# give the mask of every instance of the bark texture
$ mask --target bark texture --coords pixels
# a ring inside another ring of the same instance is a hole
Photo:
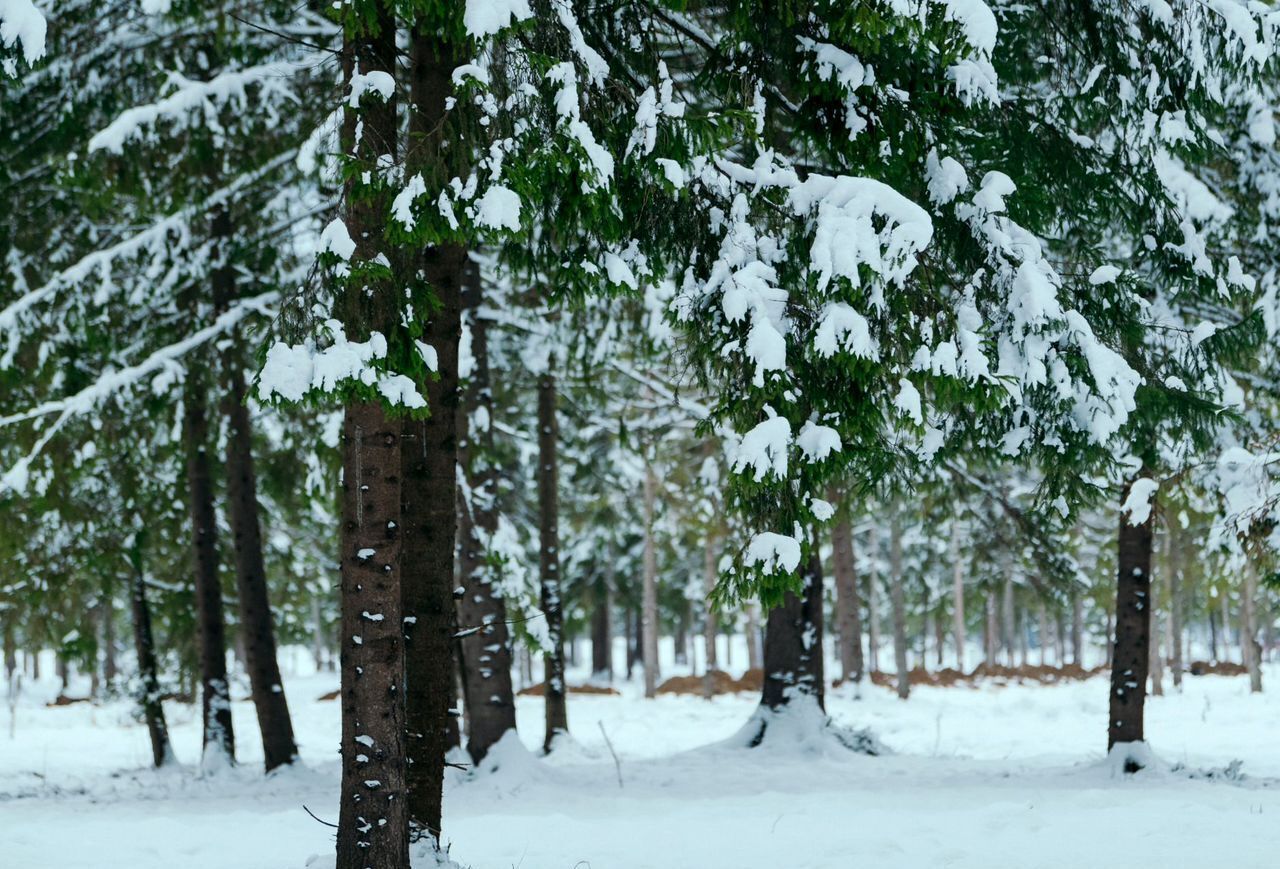
[[[538,433],[539,455],[538,484],[540,523],[540,557],[541,603],[547,623],[548,650],[544,656],[545,688],[545,725],[544,750],[549,751],[557,734],[568,731],[563,636],[562,594],[558,545],[558,472],[557,468],[558,426],[556,413],[557,397],[555,377],[547,372],[539,380],[538,407]]]
[[[705,668],[703,684],[703,696],[709,700],[714,695],[714,675],[718,668],[716,642],[718,630],[718,617],[712,597],[718,579],[717,550],[717,540],[714,534],[708,533],[704,546],[703,571],[703,580],[704,602],[703,640],[705,659]],[[748,645],[753,642],[749,634],[747,639]]]
[[[459,524],[460,544],[460,583],[464,590],[458,601],[463,696],[468,716],[468,751],[477,764],[503,735],[516,729],[514,694],[511,677],[512,649],[505,605],[492,572],[487,544],[497,530],[496,475],[492,463],[492,396],[488,355],[488,325],[480,316],[484,294],[477,270],[469,267],[463,300],[468,313],[473,364],[463,398],[465,411],[459,419],[460,457],[470,492],[469,502],[464,502]]]
[[[401,589],[401,443],[405,428],[399,418],[390,418],[380,402],[349,398],[343,425],[343,469],[341,559],[341,632],[339,637],[342,716],[342,773],[335,869],[407,869],[409,861],[405,696],[405,647]],[[345,110],[341,134],[343,153],[353,153],[363,166],[373,166],[380,154],[397,154],[397,112],[395,100],[366,97],[359,107]],[[352,340],[362,340],[373,330],[392,335],[398,321],[402,301],[393,282],[372,278],[349,281],[340,306],[341,320]],[[394,70],[396,66],[396,25],[391,4],[379,3],[372,7],[373,20],[358,29],[347,26],[342,56],[344,78],[349,80],[355,70]],[[384,198],[359,189],[360,173],[349,174],[344,186],[345,225],[357,246],[352,260],[363,263],[380,254],[387,204]]]
[[[764,647],[764,675],[761,705],[767,709],[778,710],[795,701],[815,701],[820,708],[825,708],[824,690],[825,684],[822,648],[823,622],[822,577],[821,564],[815,551],[806,564],[802,577],[803,585],[800,594],[787,593],[782,604],[769,612],[766,624]],[[755,740],[757,745],[764,735],[763,729]]]
[[[659,672],[657,632],[658,624],[656,577],[656,549],[653,530],[657,481],[651,463],[646,461],[643,488],[643,516],[644,526],[641,636],[644,665],[644,692],[646,699],[655,697]]]
[[[140,542],[135,538],[129,557],[131,568],[131,613],[140,686],[139,702],[148,731],[155,767],[159,768],[171,762],[173,758],[161,697],[156,654],[146,591],[145,572]]]
[[[855,563],[854,539],[851,521],[847,513],[843,513],[832,528],[832,563],[835,576],[836,592],[837,622],[840,644],[841,679],[859,686],[864,676],[864,659],[862,645],[861,600]]]
[[[228,423],[227,490],[228,516],[232,534],[241,631],[252,695],[263,742],[265,770],[269,771],[296,759],[297,749],[290,715],[279,667],[272,612],[268,594],[252,443],[252,433],[243,374],[237,360],[226,369],[229,390],[224,412]]]
[[[1153,516],[1137,526],[1130,524],[1128,516],[1122,513],[1119,518],[1118,539],[1118,565],[1115,632],[1112,660],[1108,739],[1108,750],[1120,743],[1142,742],[1144,738],[1144,707],[1149,657],[1150,619],[1150,592]],[[1137,761],[1130,759],[1126,766],[1127,772],[1137,769]],[[1121,498],[1122,505],[1128,497],[1130,485],[1126,485]]]
[[[896,510],[891,524],[890,539],[890,596],[893,626],[893,643],[895,662],[897,694],[902,699],[907,699],[910,691],[905,622],[905,594],[902,561],[901,530]]]
[[[965,610],[964,566],[961,560],[960,528],[958,524],[953,530],[951,545],[952,571],[952,629],[956,658],[956,668],[964,673],[966,664],[965,658],[966,636]]]
[[[408,865],[408,826],[406,793],[405,674],[401,589],[400,420],[389,418],[378,402],[350,402],[346,409],[343,431],[342,635],[341,640],[342,755],[343,771],[337,848],[339,869],[362,869],[367,866],[404,867]]]
[[[1262,692],[1261,652],[1257,640],[1258,629],[1256,612],[1257,592],[1257,575],[1253,560],[1247,559],[1244,568],[1244,586],[1242,594],[1241,615],[1241,641],[1243,661],[1250,679],[1250,692],[1255,693]]]
[[[210,462],[206,447],[210,435],[206,404],[206,382],[196,367],[189,370],[184,398],[183,426],[189,513],[194,555],[198,653],[202,688],[203,744],[203,763],[234,762],[234,739],[226,665],[226,640],[217,543],[217,526]]]
[[[612,649],[611,602],[613,582],[611,564],[607,564],[605,571],[605,576],[598,581],[595,588],[591,627],[592,659],[592,678],[597,681],[611,682],[613,677],[611,648]]]
[[[878,561],[880,551],[878,527],[872,525],[869,535],[869,554],[870,558],[868,580],[867,610],[868,632],[868,667],[870,672],[880,672],[879,655],[881,645],[880,592]]]

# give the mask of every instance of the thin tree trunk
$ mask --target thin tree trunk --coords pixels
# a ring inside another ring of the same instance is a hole
[[[983,598],[984,610],[983,626],[984,630],[984,667],[989,671],[998,664],[997,657],[997,641],[996,608],[992,593],[989,589]]]
[[[1144,706],[1149,658],[1150,624],[1149,613],[1153,517],[1156,506],[1152,498],[1151,515],[1139,525],[1130,524],[1129,517],[1122,512],[1119,518],[1118,545],[1118,564],[1115,635],[1111,681],[1108,750],[1118,744],[1142,742],[1144,738]],[[1126,771],[1135,771],[1140,765],[1131,757],[1126,763]],[[1127,484],[1121,498],[1122,504],[1127,500],[1131,484]]]
[[[1104,624],[1105,638],[1105,649],[1106,657],[1105,664],[1108,669],[1112,668],[1114,660],[1114,643],[1115,633],[1114,616],[1111,608],[1109,605],[1105,612],[1105,620]]]
[[[1159,592],[1159,574],[1154,574],[1150,583],[1149,596],[1150,639],[1149,648],[1149,671],[1152,696],[1163,696],[1163,663],[1160,645],[1161,634],[1160,613],[1161,596]]]
[[[1262,692],[1262,676],[1260,664],[1260,651],[1256,639],[1258,632],[1256,614],[1257,582],[1256,568],[1252,560],[1247,555],[1244,570],[1244,584],[1241,608],[1241,641],[1243,661],[1249,676],[1251,693]]]
[[[1055,665],[1058,669],[1062,669],[1065,662],[1066,628],[1062,612],[1060,608],[1055,608],[1054,623],[1054,659]]]
[[[103,660],[103,675],[106,691],[110,694],[118,678],[118,665],[117,661],[115,613],[114,607],[115,597],[115,584],[114,579],[110,577],[104,580],[103,595],[103,619],[102,630],[104,655]]]
[[[631,681],[637,656],[637,644],[634,636],[632,612],[628,609],[623,611],[624,641],[626,652],[626,680]]]
[[[757,605],[753,602],[746,607],[746,624],[747,638],[748,668],[752,670],[761,670],[764,665],[764,659],[763,640],[759,621],[759,611]],[[731,633],[728,637],[727,650],[732,638]]]
[[[312,592],[310,596],[311,602],[312,634],[312,651],[316,673],[321,672],[324,661],[326,648],[320,598],[319,594]]]
[[[678,615],[674,638],[674,663],[683,666],[689,664],[689,632],[692,621],[692,612],[691,601],[686,599],[683,606]]]
[[[1010,667],[1016,667],[1016,617],[1014,601],[1013,567],[1010,563],[1006,568],[1002,602],[1001,637],[1006,663]]]
[[[641,640],[643,645],[644,671],[644,694],[646,698],[655,698],[659,671],[658,648],[658,625],[656,575],[656,549],[653,530],[657,482],[651,462],[646,459],[643,487],[643,518],[644,524]]]
[[[717,546],[716,535],[708,532],[704,547],[703,572],[704,607],[703,640],[705,655],[705,670],[703,684],[703,696],[709,700],[715,693],[715,683],[714,676],[718,667],[716,643],[718,628],[718,619],[712,597],[718,579]],[[749,645],[752,640],[748,637]]]
[[[13,692],[13,685],[14,673],[17,667],[16,640],[14,626],[16,618],[11,614],[5,618],[3,634],[3,646],[6,683],[9,691]]]
[[[1223,659],[1219,654],[1219,644],[1217,619],[1217,615],[1213,607],[1213,599],[1211,596],[1208,602],[1208,619],[1210,634],[1210,642],[1211,660],[1215,662]]]
[[[961,558],[961,527],[958,522],[953,530],[951,544],[952,572],[952,623],[953,641],[955,648],[957,670],[964,673],[966,664],[965,660],[966,634],[965,613],[964,568]]]
[[[1041,602],[1038,609],[1038,641],[1040,665],[1042,668],[1048,666],[1048,648],[1051,641],[1047,611],[1045,604]]]
[[[821,566],[816,545],[804,569],[801,594],[786,593],[783,603],[769,612],[764,643],[764,676],[761,706],[777,712],[793,703],[816,702],[819,708],[824,708],[824,682],[822,643],[823,611]],[[765,734],[766,721],[752,743],[759,744]]]
[[[1079,667],[1084,667],[1084,648],[1083,597],[1077,590],[1072,596],[1072,614],[1071,637],[1073,663]]]
[[[206,386],[198,364],[188,369],[187,386],[184,397],[183,436],[186,453],[186,477],[195,569],[195,593],[202,695],[203,735],[203,765],[207,768],[234,762],[234,739],[226,664],[226,642],[217,543],[217,525],[209,457],[206,449],[209,433],[205,402]]]
[[[1015,622],[1016,628],[1018,651],[1018,660],[1019,666],[1024,668],[1028,666],[1029,662],[1028,636],[1029,628],[1027,612],[1025,608],[1017,608],[1016,613],[1016,618]]]
[[[868,666],[870,672],[880,672],[879,653],[881,646],[881,629],[879,579],[878,561],[879,557],[879,529],[873,524],[869,531],[869,539],[868,543],[869,559],[867,607],[868,635]]]
[[[833,563],[836,589],[837,625],[840,642],[841,679],[859,686],[863,678],[864,664],[862,645],[861,604],[858,586],[852,525],[847,512],[842,512],[832,529]]]
[[[611,563],[605,566],[605,576],[597,583],[592,618],[592,676],[594,681],[612,682],[613,677],[612,660],[611,590],[613,569]]]
[[[901,699],[907,699],[910,691],[905,620],[905,596],[902,555],[900,518],[895,505],[891,519],[890,536],[890,597],[893,626],[893,644],[895,660],[897,693]]]
[[[137,532],[129,552],[131,571],[131,610],[139,679],[139,692],[138,699],[148,730],[155,768],[162,767],[174,761],[162,703],[156,655],[149,608],[146,596],[146,585],[141,536],[143,532]]]
[[[297,750],[279,668],[272,615],[267,589],[250,415],[246,401],[247,393],[237,342],[232,339],[221,353],[223,388],[222,412],[228,426],[226,450],[227,512],[233,540],[233,556],[237,585],[240,626],[237,648],[243,652],[264,749],[264,764],[267,772],[296,759]],[[211,279],[215,310],[225,311],[235,295],[235,273],[224,252],[234,232],[229,210],[223,206],[216,211],[212,223],[212,234],[221,260]]]
[[[940,670],[944,665],[944,653],[946,641],[946,636],[945,597],[940,594],[938,607],[933,620],[934,626],[934,640],[935,666]]]
[[[1166,540],[1169,583],[1170,652],[1173,683],[1175,690],[1181,691],[1184,664],[1183,655],[1183,617],[1181,577],[1182,570],[1180,545],[1176,545],[1174,540],[1175,532],[1173,523],[1168,523],[1168,532]]]
[[[342,775],[335,869],[406,869],[409,865],[409,802],[407,790],[405,621],[401,593],[402,493],[401,442],[406,428],[399,417],[390,417],[380,402],[348,398],[343,425],[341,572],[341,631]],[[341,151],[355,156],[365,169],[374,166],[380,155],[398,153],[396,100],[366,96],[359,106],[345,109],[341,133]],[[393,335],[403,308],[403,297],[395,282],[374,277],[347,285],[339,307],[350,340],[366,340],[371,330]],[[342,58],[344,80],[350,80],[357,70],[396,70],[396,24],[391,4],[369,4],[373,20],[345,28]],[[355,244],[354,260],[364,263],[381,254],[388,202],[385,197],[360,188],[362,172],[348,173],[343,190],[346,227]]]
[[[554,376],[548,372],[539,378],[538,416],[539,471],[538,476],[540,530],[541,603],[546,620],[548,649],[544,655],[545,673],[545,726],[544,751],[550,751],[557,734],[568,731],[564,655],[562,628],[563,619],[559,565],[557,444],[558,426],[556,415],[557,394]]]
[[[272,613],[268,595],[249,414],[245,401],[245,385],[238,361],[232,360],[228,366],[229,391],[224,410],[228,423],[227,492],[228,516],[233,538],[241,633],[252,694],[263,743],[265,768],[268,772],[297,758],[297,749],[290,715],[279,668]]]

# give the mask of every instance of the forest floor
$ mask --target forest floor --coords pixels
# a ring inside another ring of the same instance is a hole
[[[1280,849],[1280,665],[1267,672],[1268,694],[1249,695],[1246,677],[1187,676],[1182,693],[1149,699],[1147,734],[1160,764],[1132,778],[1116,775],[1105,758],[1106,676],[1066,684],[919,688],[903,703],[886,688],[868,686],[859,701],[837,689],[827,704],[836,723],[870,729],[889,752],[881,757],[855,754],[826,742],[747,749],[726,744],[756,707],[754,696],[664,696],[645,702],[636,683],[622,684],[619,696],[572,695],[568,710],[573,739],[547,760],[531,752],[542,740],[542,699],[521,696],[517,714],[525,746],[500,746],[495,763],[476,773],[450,772],[445,826],[453,860],[476,869],[790,869],[972,867],[976,869],[1064,869],[1144,866],[1248,869],[1275,866]],[[241,766],[204,777],[197,775],[199,707],[167,705],[179,769],[151,772],[146,730],[132,719],[129,702],[45,707],[58,688],[51,680],[23,688],[15,712],[0,711],[0,867],[67,869],[303,869],[311,856],[331,853],[333,831],[308,815],[335,820],[339,704],[316,699],[337,686],[333,673],[286,678],[303,760],[297,768],[264,779],[251,704],[234,703]]]

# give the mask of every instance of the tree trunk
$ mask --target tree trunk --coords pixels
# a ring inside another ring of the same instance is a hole
[[[997,631],[995,605],[992,594],[989,590],[984,596],[984,617],[983,621],[984,631],[984,667],[989,671],[998,664],[997,657]]]
[[[195,590],[199,659],[202,689],[203,741],[203,764],[207,769],[234,762],[234,738],[226,664],[226,644],[217,542],[217,525],[209,457],[206,449],[209,433],[205,402],[207,389],[198,362],[188,369],[187,387],[184,394],[183,437],[186,454],[186,476],[195,568]]]
[[[458,369],[465,251],[458,243],[424,246],[415,257],[423,317],[422,342],[434,350],[434,374],[422,383],[429,412],[427,419],[405,422],[400,461],[402,530],[401,599],[405,621],[405,681],[409,688],[405,705],[409,834],[411,842],[440,836],[445,755],[458,738],[458,721],[453,712],[457,688],[454,586],[454,566],[458,524]],[[447,103],[453,98],[452,71],[465,60],[461,49],[428,25],[416,25],[411,36],[409,140],[405,150],[406,174],[440,175],[454,168],[444,127]]]
[[[871,673],[879,672],[879,653],[881,645],[880,599],[878,562],[879,556],[879,529],[873,524],[869,530],[868,553],[868,585],[867,608],[868,636],[868,668]]]
[[[360,869],[366,866],[407,867],[409,834],[406,791],[405,672],[400,566],[401,562],[400,420],[388,417],[380,403],[351,401],[346,408],[343,431],[344,453],[343,481],[341,694],[342,698],[342,794],[338,835],[338,867]]]
[[[897,693],[900,698],[906,700],[910,693],[909,672],[907,658],[906,620],[904,578],[903,574],[900,518],[894,506],[890,530],[890,596],[893,626],[893,644],[895,660]]]
[[[1016,667],[1016,617],[1014,601],[1013,567],[1010,563],[1006,568],[1002,602],[1001,635],[1003,649],[1007,666]]]
[[[1152,498],[1151,515],[1140,525],[1132,525],[1122,512],[1119,518],[1115,639],[1112,660],[1108,750],[1118,744],[1142,742],[1144,738],[1144,706],[1148,664],[1151,563],[1153,517],[1156,506]],[[1141,766],[1135,758],[1126,760],[1126,771],[1135,771]],[[1131,484],[1127,484],[1121,498],[1122,505],[1127,500]]]
[[[679,666],[688,665],[688,633],[690,620],[690,603],[686,600],[683,607],[678,615],[674,636],[674,663]]]
[[[1113,666],[1115,629],[1114,620],[1112,609],[1108,606],[1105,612],[1104,630],[1105,632],[1105,651],[1106,655],[1105,666],[1109,669]]]
[[[1173,683],[1175,690],[1181,691],[1184,662],[1183,657],[1183,618],[1181,576],[1182,569],[1181,558],[1181,546],[1176,545],[1173,539],[1175,535],[1173,523],[1168,523],[1168,535],[1166,539],[1169,585],[1170,654]]]
[[[232,339],[221,353],[223,388],[222,412],[227,422],[226,466],[227,480],[227,513],[232,535],[240,624],[237,651],[242,649],[264,748],[264,764],[267,772],[296,759],[297,750],[277,659],[272,613],[268,596],[252,439],[252,427],[246,399],[246,389],[237,342]],[[219,263],[211,279],[215,309],[220,312],[227,309],[235,294],[234,268],[226,261],[225,247],[234,233],[229,211],[224,207],[216,211],[211,225]]]
[[[797,701],[815,701],[820,708],[824,708],[824,680],[822,647],[823,605],[821,565],[815,546],[803,572],[801,594],[786,593],[783,603],[769,612],[764,641],[764,676],[761,705],[770,710],[780,710]],[[764,735],[763,727],[752,743],[758,745]]]
[[[632,612],[627,608],[623,613],[624,641],[626,652],[626,680],[631,681],[637,656],[637,644],[634,636]]]
[[[468,718],[468,751],[478,764],[494,743],[516,728],[514,694],[511,678],[512,648],[505,604],[496,580],[486,547],[499,527],[496,500],[497,475],[493,463],[493,403],[488,352],[488,325],[481,315],[484,288],[477,268],[471,265],[464,291],[470,338],[472,365],[463,397],[465,413],[459,418],[460,460],[466,474],[470,498],[463,503],[459,532],[461,542],[460,583],[465,590],[457,605],[463,636],[459,643],[463,689]]]
[[[1231,646],[1232,642],[1231,631],[1232,621],[1230,609],[1230,590],[1224,587],[1218,599],[1220,604],[1221,612],[1221,625],[1223,656],[1224,661],[1231,661]]]
[[[16,640],[14,626],[16,618],[12,613],[5,617],[3,633],[3,651],[7,690],[12,694],[14,683],[14,673],[17,667]]]
[[[1149,590],[1149,610],[1150,630],[1149,653],[1149,672],[1152,696],[1163,696],[1163,664],[1160,646],[1161,630],[1159,605],[1160,607],[1159,580],[1158,574],[1153,574]]]
[[[746,621],[748,668],[752,670],[761,670],[764,665],[763,641],[759,621],[759,613],[757,605],[753,602],[746,607]],[[730,650],[732,635],[729,634],[726,651]]]
[[[1249,676],[1251,693],[1262,692],[1262,680],[1260,650],[1256,640],[1258,632],[1256,614],[1257,582],[1256,568],[1252,560],[1247,555],[1244,570],[1244,584],[1241,609],[1241,641],[1243,661]]]
[[[1219,641],[1218,634],[1217,615],[1213,607],[1213,599],[1211,596],[1208,602],[1208,619],[1210,634],[1210,642],[1211,660],[1215,662],[1223,659],[1219,655]]]
[[[406,429],[400,418],[389,416],[381,402],[350,398],[346,403],[343,427],[341,574],[341,635],[342,767],[336,869],[406,869],[409,865],[409,801],[407,794],[405,621],[401,594],[402,492],[401,442]],[[356,156],[356,168],[371,170],[381,154],[397,154],[397,110],[394,97],[384,100],[368,96],[357,106],[344,110],[340,151]],[[395,282],[374,277],[348,283],[339,305],[348,338],[365,341],[371,330],[393,335],[402,314],[403,298]],[[391,4],[370,3],[371,20],[345,28],[342,59],[344,81],[356,72],[396,70],[396,24]],[[388,205],[386,197],[362,188],[362,171],[346,173],[343,193],[346,227],[356,245],[353,260],[364,263],[381,254]]]
[[[1072,614],[1071,637],[1073,663],[1079,667],[1084,667],[1084,636],[1083,613],[1083,596],[1077,590],[1072,596]]]
[[[228,517],[233,536],[241,635],[243,641],[252,696],[262,736],[265,768],[268,772],[297,758],[297,748],[278,663],[272,612],[268,595],[250,424],[242,370],[233,358],[226,367],[229,389],[224,411],[228,422],[227,491]]]
[[[863,677],[864,663],[862,646],[861,605],[855,561],[855,554],[851,521],[846,512],[842,512],[832,529],[831,535],[833,550],[832,559],[836,588],[837,626],[840,642],[841,679],[859,687]]]
[[[316,673],[321,673],[324,663],[326,647],[320,597],[318,593],[312,592],[310,596],[311,604],[312,632],[312,651]]]
[[[965,619],[964,568],[961,559],[961,526],[957,522],[957,527],[953,528],[951,544],[952,572],[952,622],[953,640],[956,656],[956,667],[962,674],[965,670],[966,625]]]
[[[103,676],[107,693],[110,694],[118,678],[118,665],[117,661],[115,613],[114,607],[115,584],[112,578],[104,580],[103,597],[102,624],[103,652]]]
[[[656,578],[656,549],[653,529],[657,482],[651,463],[646,459],[643,487],[644,546],[643,551],[643,588],[641,634],[644,664],[644,697],[655,698],[659,670],[658,647],[658,624]]]
[[[538,399],[538,432],[539,462],[538,483],[540,526],[541,603],[546,620],[548,648],[544,656],[545,676],[545,724],[544,751],[550,751],[557,734],[568,731],[564,655],[562,629],[563,619],[558,544],[558,490],[557,455],[558,426],[556,414],[557,395],[554,375],[548,372],[540,376]]]
[[[138,532],[129,551],[131,571],[131,612],[139,679],[139,692],[138,699],[148,730],[155,768],[163,767],[174,760],[162,703],[156,655],[149,608],[146,595],[142,545]]]
[[[703,572],[704,606],[703,641],[705,652],[705,671],[703,683],[703,696],[709,700],[715,693],[714,675],[718,668],[716,642],[718,627],[718,620],[712,597],[718,578],[718,567],[716,554],[717,540],[714,534],[708,532],[704,547]]]
[[[1041,668],[1048,667],[1048,648],[1051,640],[1047,610],[1045,604],[1041,602],[1038,609],[1038,635],[1039,661]]]
[[[606,576],[597,583],[592,618],[592,680],[608,683],[613,680],[612,658],[611,607],[612,565],[606,565]]]
[[[1060,608],[1055,608],[1054,623],[1054,660],[1055,666],[1059,669],[1063,668],[1065,661],[1066,629],[1063,614]]]

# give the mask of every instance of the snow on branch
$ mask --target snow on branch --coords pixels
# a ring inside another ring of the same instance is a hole
[[[266,96],[276,96],[285,100],[294,99],[287,82],[294,74],[314,66],[321,58],[317,55],[297,61],[271,63],[223,73],[207,81],[190,80],[175,72],[169,75],[169,83],[176,88],[173,92],[154,103],[136,106],[125,111],[110,124],[91,138],[88,146],[90,152],[104,150],[120,155],[130,140],[142,138],[149,130],[162,122],[172,122],[182,129],[191,124],[193,115],[203,114],[210,129],[219,130],[217,111],[222,107],[233,102],[244,105],[247,99],[246,90],[250,85],[258,85]]]
[[[24,59],[29,64],[33,64],[45,56],[47,25],[45,18],[30,0],[0,0],[0,44],[5,48],[11,48],[20,42]],[[11,76],[16,74],[16,66],[8,60],[5,64],[6,72]]]
[[[61,289],[81,284],[96,272],[108,279],[113,262],[152,250],[159,255],[171,254],[174,249],[171,239],[176,235],[186,237],[188,225],[193,218],[231,200],[237,193],[294,158],[296,151],[290,150],[275,157],[253,171],[246,173],[200,202],[193,204],[110,246],[86,255],[72,265],[58,272],[42,285],[23,294],[0,310],[0,332],[17,329],[20,317],[29,310],[54,298]],[[11,362],[10,354],[0,358],[0,368],[6,368]],[[10,345],[17,342],[11,338]]]
[[[8,489],[20,494],[26,490],[31,463],[59,431],[73,418],[87,414],[107,398],[129,387],[181,358],[187,353],[228,332],[243,320],[254,313],[270,314],[270,307],[279,299],[279,294],[273,291],[240,301],[218,316],[214,322],[179,341],[157,350],[140,363],[100,375],[95,382],[71,396],[43,403],[33,408],[0,418],[0,428],[57,414],[57,418],[45,429],[28,455],[0,477],[0,492]]]

